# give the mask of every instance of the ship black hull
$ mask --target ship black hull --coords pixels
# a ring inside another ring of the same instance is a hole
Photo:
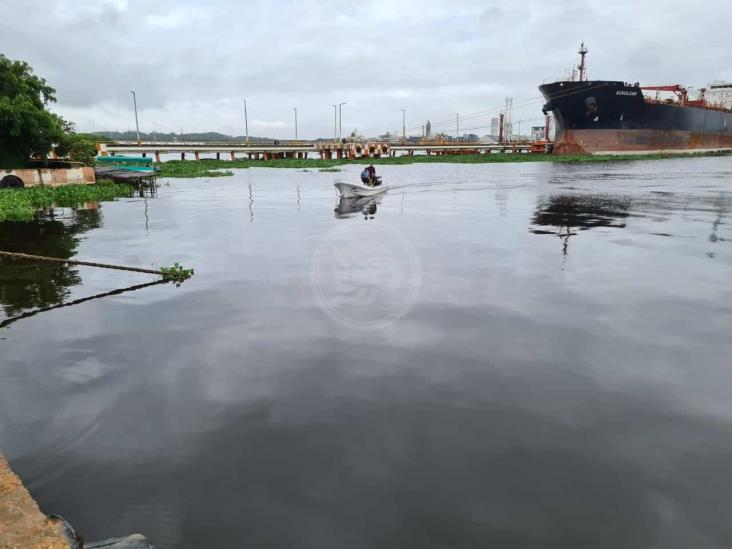
[[[583,153],[603,154],[608,153],[679,152],[722,150],[732,150],[732,111],[700,107],[646,101],[639,86],[614,81],[593,81],[573,82],[569,81],[543,85],[539,88],[547,102],[544,108],[545,112],[552,112],[555,122],[555,152],[560,154]]]

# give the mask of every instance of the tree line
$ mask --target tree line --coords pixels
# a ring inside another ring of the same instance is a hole
[[[0,168],[22,168],[32,160],[44,160],[52,150],[59,157],[82,162],[89,165],[93,164],[96,153],[96,145],[93,138],[77,133],[74,124],[48,109],[49,105],[56,101],[55,90],[42,78],[36,75],[28,63],[21,61],[14,61],[0,53]]]

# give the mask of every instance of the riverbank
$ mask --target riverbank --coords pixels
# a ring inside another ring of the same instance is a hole
[[[45,516],[22,483],[12,470],[2,454],[0,454],[0,547],[19,547],[53,549],[67,549],[71,547],[69,538],[65,534],[62,522],[53,520]]]
[[[0,455],[0,548],[48,549],[155,549],[152,543],[140,534],[134,534],[125,538],[115,538],[92,543],[83,543],[65,520],[57,515],[46,516],[23,484],[21,480],[12,470],[1,452]]]
[[[87,202],[96,202],[113,200],[119,197],[130,196],[134,189],[131,185],[116,184],[108,180],[100,180],[95,184],[76,184],[57,187],[43,186],[27,188],[0,189],[0,221],[32,221],[38,209],[54,206],[63,207],[72,207]]]
[[[515,162],[549,162],[566,163],[631,161],[714,156],[730,156],[730,152],[706,152],[704,153],[675,154],[613,155],[562,155],[540,154],[489,154],[410,156],[349,159],[297,159],[251,160],[247,159],[229,160],[206,159],[196,160],[173,160],[156,164],[160,169],[160,177],[183,178],[232,176],[231,169],[243,169],[255,167],[333,170],[339,166],[352,164],[403,165],[422,163],[444,163],[471,164]]]

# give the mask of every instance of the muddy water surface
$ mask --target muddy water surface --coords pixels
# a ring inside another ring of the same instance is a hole
[[[358,166],[338,173],[265,169],[237,170],[235,177],[163,181],[156,197],[121,200],[92,209],[60,210],[34,224],[0,223],[0,249],[140,266],[181,264],[195,268],[196,276],[182,285],[148,285],[148,275],[0,260],[0,446],[46,512],[62,513],[89,540],[141,531],[161,547],[282,547],[343,548],[400,547],[723,548],[732,541],[732,288],[732,161],[728,157],[602,164],[420,165],[378,168],[391,189],[378,200],[338,202],[332,181],[357,179]]]

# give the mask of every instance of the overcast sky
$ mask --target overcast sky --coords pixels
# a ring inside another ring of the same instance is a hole
[[[0,51],[12,59],[26,60],[57,89],[56,111],[76,123],[81,131],[134,129],[130,89],[137,91],[141,131],[218,131],[228,134],[244,134],[241,98],[247,98],[250,134],[290,139],[294,132],[294,107],[298,108],[300,137],[333,136],[333,103],[346,102],[343,108],[343,135],[356,129],[368,136],[401,129],[403,107],[407,109],[407,128],[417,135],[425,120],[450,122],[434,128],[455,131],[454,115],[500,108],[506,96],[514,97],[514,131],[519,118],[528,126],[541,116],[541,102],[521,103],[538,97],[537,84],[566,75],[578,58],[576,51],[581,40],[589,46],[589,77],[662,84],[679,83],[698,88],[716,79],[732,80],[732,1],[560,1],[422,0],[175,1],[101,0],[0,0]],[[485,134],[492,113],[463,120],[461,126]]]

